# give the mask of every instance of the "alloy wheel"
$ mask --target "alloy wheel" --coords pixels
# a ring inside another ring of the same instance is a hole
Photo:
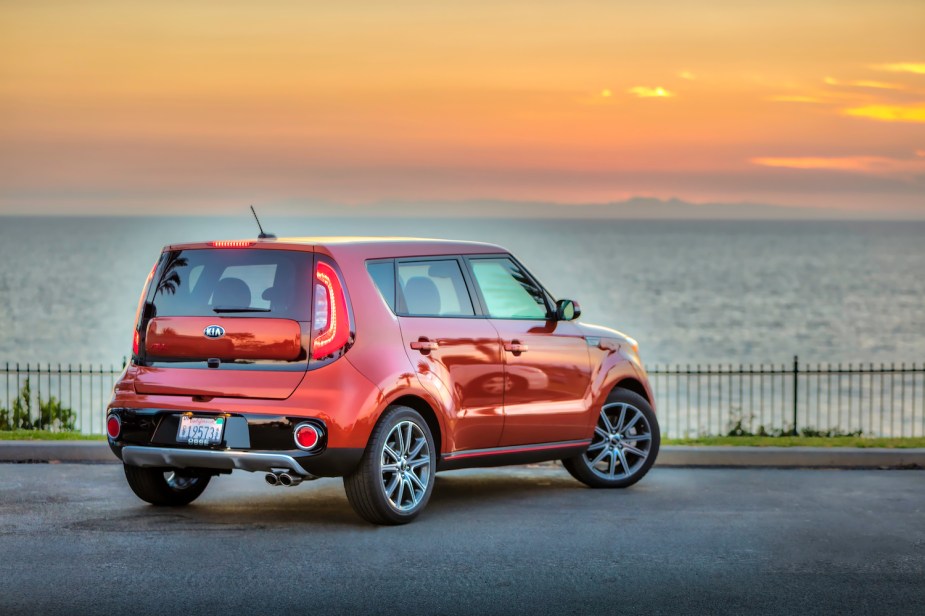
[[[602,406],[591,444],[583,455],[589,469],[602,479],[615,480],[628,478],[642,468],[649,456],[652,444],[652,430],[644,413],[630,403],[616,402]]]
[[[397,510],[404,513],[412,510],[419,504],[426,493],[430,478],[430,449],[427,438],[421,428],[414,422],[407,420],[398,423],[390,431],[385,441],[381,454],[381,485],[387,500]]]

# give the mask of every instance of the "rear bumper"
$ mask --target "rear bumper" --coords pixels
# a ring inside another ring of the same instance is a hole
[[[122,459],[125,464],[143,467],[202,468],[221,470],[232,470],[237,469],[255,472],[260,471],[287,470],[304,477],[314,477],[293,457],[283,453],[236,451],[221,451],[139,446],[126,446],[122,448]]]
[[[252,472],[266,472],[287,470],[306,478],[343,476],[353,472],[363,455],[363,449],[329,448],[321,453],[311,454],[298,450],[284,451],[224,450],[181,447],[163,447],[147,445],[126,445],[119,447],[110,439],[110,448],[126,464],[143,467],[170,468],[191,468],[221,471],[242,470]]]

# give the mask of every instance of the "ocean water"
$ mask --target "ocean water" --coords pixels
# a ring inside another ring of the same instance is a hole
[[[512,250],[557,297],[576,298],[583,307],[583,321],[614,327],[637,338],[646,363],[750,363],[791,361],[794,354],[809,362],[925,362],[925,222],[635,221],[274,218],[266,216],[265,227],[279,235],[397,235],[479,240],[498,243]],[[179,241],[250,237],[256,232],[252,220],[243,215],[235,218],[0,218],[0,362],[91,362],[118,363],[130,351],[133,316],[143,281],[163,245]]]

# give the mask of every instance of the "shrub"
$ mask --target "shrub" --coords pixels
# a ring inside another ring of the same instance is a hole
[[[10,409],[0,408],[0,430],[27,430],[36,429],[66,431],[74,431],[76,422],[76,413],[69,407],[65,407],[56,397],[52,396],[46,399],[38,398],[38,417],[33,421],[31,386],[30,379],[27,377],[17,396],[13,401]]]

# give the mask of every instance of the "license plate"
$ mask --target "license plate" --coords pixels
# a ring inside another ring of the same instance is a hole
[[[180,423],[177,435],[177,441],[181,443],[186,443],[192,445],[212,445],[221,443],[225,419],[222,417],[194,417],[183,415],[180,419]]]

